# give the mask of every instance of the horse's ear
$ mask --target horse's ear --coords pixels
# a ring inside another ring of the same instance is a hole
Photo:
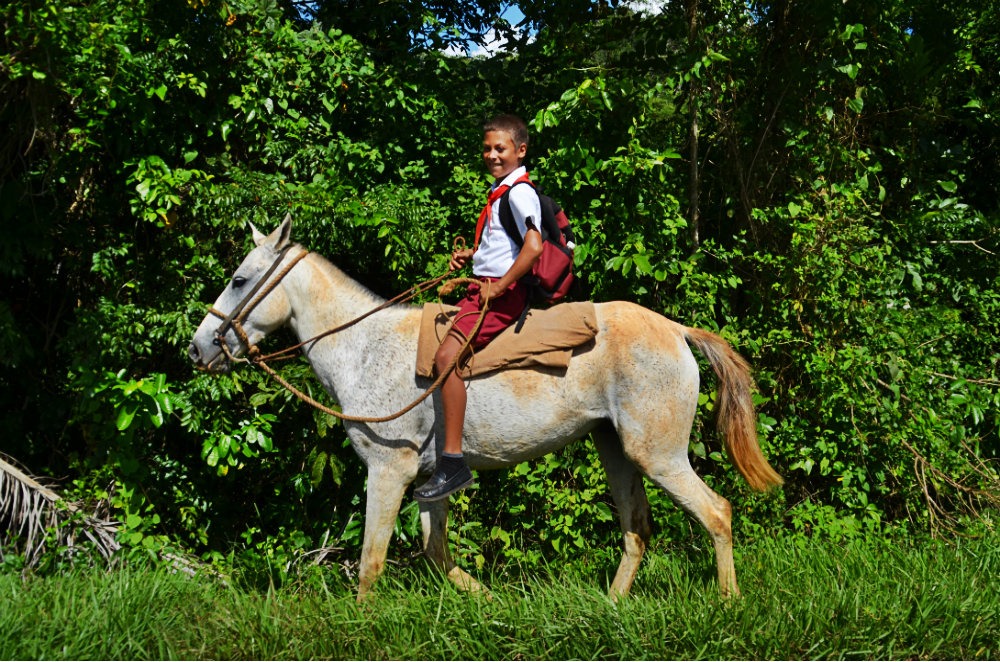
[[[262,233],[251,223],[249,223],[252,231],[252,235],[255,245],[259,246],[265,241],[267,237]]]
[[[261,246],[265,244],[270,244],[273,249],[277,251],[282,249],[290,243],[291,225],[291,214],[288,213],[280,226],[273,231],[270,235],[265,235],[258,231],[252,223],[250,224],[253,234],[254,241],[257,246]]]
[[[288,212],[279,227],[271,236],[277,235],[275,246],[275,250],[281,250],[290,243],[292,219],[290,211]]]

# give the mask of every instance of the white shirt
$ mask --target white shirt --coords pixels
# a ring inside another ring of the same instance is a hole
[[[511,268],[521,249],[503,228],[500,219],[500,210],[501,199],[497,199],[492,206],[489,222],[483,231],[478,248],[473,256],[473,275],[481,277],[500,278]],[[539,199],[533,187],[529,185],[519,185],[510,189],[508,196],[514,221],[523,239],[527,231],[526,219],[530,218],[536,231],[541,229],[541,208]],[[517,168],[501,181],[494,183],[493,189],[505,184],[509,186],[526,172],[526,168],[522,166]]]

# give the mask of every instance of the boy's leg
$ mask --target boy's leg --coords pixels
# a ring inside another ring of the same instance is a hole
[[[467,400],[466,385],[456,370],[451,370],[441,387],[444,422],[444,453],[454,455],[462,455],[462,438]],[[435,355],[435,366],[437,374],[441,374],[450,367],[465,343],[454,334],[449,334],[445,339]]]
[[[464,382],[456,371],[452,370],[442,384],[441,389],[444,424],[444,442],[443,453],[431,478],[414,492],[414,498],[420,501],[433,501],[445,498],[458,491],[472,484],[473,478],[462,454],[462,438],[467,398]],[[448,369],[452,364],[465,343],[454,334],[449,334],[442,343],[435,356],[435,366],[439,374]]]
[[[431,478],[414,492],[414,498],[420,501],[432,501],[445,498],[451,494],[472,484],[473,477],[462,455],[462,441],[467,399],[464,380],[453,370],[441,386],[445,434],[443,453]],[[504,329],[514,323],[521,315],[528,303],[528,290],[520,283],[515,283],[502,296],[492,300],[479,329],[475,333],[473,347],[478,350],[485,346]],[[480,316],[479,286],[473,285],[468,288],[468,295],[459,302],[459,308],[454,326],[435,355],[435,365],[439,375],[450,366],[456,355],[461,351],[467,337],[474,332]]]

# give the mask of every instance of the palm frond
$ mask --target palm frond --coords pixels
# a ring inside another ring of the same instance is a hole
[[[55,491],[4,458],[0,456],[0,559],[4,550],[13,550],[23,555],[27,568],[37,563],[49,545],[55,544],[71,553],[77,551],[81,540],[89,540],[104,558],[109,558],[121,547],[116,539],[117,522],[81,512],[81,505],[64,500]]]

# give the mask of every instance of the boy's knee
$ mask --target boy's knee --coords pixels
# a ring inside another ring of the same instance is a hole
[[[452,336],[449,336],[438,349],[435,355],[434,360],[435,368],[439,374],[450,366],[461,349],[463,343]]]
[[[443,352],[443,348],[439,348],[435,355],[434,360],[434,364],[439,373],[442,368],[447,366],[451,359],[448,352],[444,351]]]

